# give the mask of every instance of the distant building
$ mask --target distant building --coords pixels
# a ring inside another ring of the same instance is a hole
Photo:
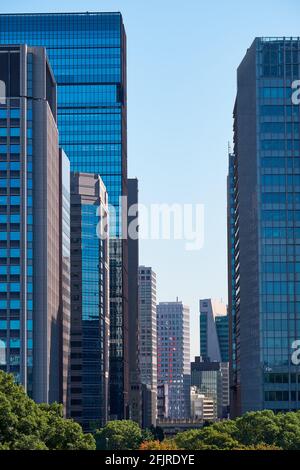
[[[203,422],[208,421],[215,421],[215,402],[213,397],[200,393],[198,387],[191,387],[191,418],[195,420],[202,420]]]
[[[141,382],[143,386],[143,414],[144,418],[143,423],[143,427],[148,427],[156,424],[157,408],[157,319],[156,296],[156,274],[151,267],[141,266],[139,268],[139,358]]]
[[[158,385],[168,384],[168,419],[186,419],[190,417],[190,386],[191,382],[190,371],[190,314],[188,306],[184,306],[182,302],[177,301],[175,302],[162,302],[157,305],[158,351]]]
[[[145,429],[156,425],[157,409],[157,392],[153,390],[150,385],[142,384],[142,427]]]
[[[200,357],[196,357],[194,362],[191,363],[191,385],[197,387],[198,391],[203,394],[207,396],[212,398],[214,403],[214,410],[213,414],[215,420],[219,418],[223,418],[224,407],[223,398],[222,375],[221,364],[217,362],[202,361]]]
[[[158,384],[157,389],[157,419],[160,421],[164,419],[168,418],[168,408],[169,410],[168,401],[168,384]]]
[[[205,364],[217,362],[221,371],[222,383],[222,414],[219,402],[219,407],[218,416],[227,417],[229,412],[229,319],[226,305],[220,302],[210,299],[200,300],[200,349],[201,359]]]
[[[220,302],[210,299],[200,300],[200,354],[203,359],[208,359],[212,361],[223,362],[229,362],[229,329],[227,309],[226,305]]]
[[[71,173],[71,180],[71,326],[71,417],[80,423],[85,431],[91,431],[104,425],[108,419],[109,405],[108,397],[109,377],[109,251],[108,238],[99,237],[99,224],[106,225],[105,220],[108,212],[108,198],[106,189],[99,175],[95,175],[87,173]]]
[[[166,419],[157,421],[157,426],[162,429],[165,437],[167,438],[171,438],[175,436],[180,433],[191,430],[199,429],[203,428],[204,423],[202,419],[193,419],[190,418],[186,419]]]

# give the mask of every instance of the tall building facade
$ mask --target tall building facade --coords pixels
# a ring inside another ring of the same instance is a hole
[[[140,374],[141,383],[149,388],[144,387],[143,400],[144,420],[143,427],[149,427],[156,424],[157,408],[157,324],[156,291],[156,274],[151,267],[140,266],[138,275],[139,283],[139,352]]]
[[[229,362],[229,328],[227,310],[226,304],[210,299],[204,299],[200,301],[200,354],[203,359],[209,359],[212,361],[225,362]]]
[[[127,196],[127,132],[126,37],[121,13],[93,13],[55,14],[32,14],[0,15],[0,43],[26,43],[37,46],[42,45],[46,47],[58,86],[58,123],[60,134],[60,143],[70,159],[72,171],[100,174],[108,191],[110,204],[115,208],[110,225],[111,234],[110,249],[110,294],[111,336],[110,359],[110,391],[111,401],[110,410],[112,418],[123,418],[128,411],[128,394],[129,382],[128,359],[128,294],[127,241],[121,238],[121,233],[127,222],[122,215],[118,197]]]
[[[62,395],[61,384],[59,378],[61,374],[60,349],[61,330],[60,325],[60,240],[60,168],[58,134],[56,119],[56,83],[48,61],[45,49],[41,47],[28,47],[24,45],[0,46],[0,79],[5,95],[1,97],[0,110],[0,328],[1,369],[14,374],[16,381],[22,384],[33,399],[38,402],[48,402],[59,401]]]
[[[157,305],[157,331],[158,385],[168,384],[168,419],[186,419],[190,417],[190,387],[191,383],[190,370],[190,316],[189,307],[185,306],[182,302],[177,301],[175,302],[162,302]]]
[[[129,398],[129,418],[142,426],[142,390],[140,376],[139,353],[139,262],[139,250],[138,227],[138,181],[135,177],[128,180],[128,210],[128,223],[128,227],[132,229],[132,233],[128,237],[128,328],[130,341],[128,342],[129,360],[129,377],[130,381]]]
[[[60,222],[60,289],[60,307],[59,314],[60,340],[60,397],[59,401],[64,404],[65,416],[69,416],[70,410],[70,337],[71,315],[71,287],[70,283],[71,279],[70,266],[71,247],[70,218],[70,162],[63,150],[60,148],[60,176],[59,180],[60,188],[59,192],[60,198],[59,206]]]
[[[109,370],[109,244],[109,239],[101,237],[99,231],[101,223],[105,223],[108,211],[108,199],[106,189],[99,175],[94,175],[86,173],[71,173],[71,180],[71,417],[80,422],[84,430],[91,431],[104,425],[108,418]]]
[[[231,349],[231,383],[233,414],[238,415],[250,410],[271,409],[276,410],[296,410],[300,408],[298,368],[292,361],[293,341],[299,339],[300,317],[300,227],[299,223],[300,197],[300,106],[292,103],[292,82],[299,78],[299,62],[300,38],[256,38],[246,54],[237,71],[237,94],[234,112],[234,152],[229,158],[228,194],[229,301]]]

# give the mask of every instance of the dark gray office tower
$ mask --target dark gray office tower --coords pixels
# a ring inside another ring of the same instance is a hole
[[[142,425],[142,418],[141,414],[142,406],[142,394],[139,365],[139,300],[138,279],[139,257],[138,224],[138,213],[137,209],[138,199],[138,179],[128,179],[128,207],[129,211],[128,220],[128,226],[132,231],[128,237],[128,326],[130,342],[128,342],[129,358],[129,377],[130,381],[129,398],[129,418]]]
[[[293,344],[300,334],[300,106],[294,98],[294,81],[299,79],[300,38],[256,38],[246,54],[237,71],[237,95],[234,110],[234,151],[229,157],[228,196],[228,234],[229,290],[231,389],[232,415],[239,415],[250,410],[271,409],[275,411],[300,409],[299,378],[299,368],[293,359]]]
[[[59,401],[62,397],[61,383],[59,378],[61,373],[60,350],[61,329],[60,324],[60,252],[60,167],[57,124],[56,126],[56,84],[44,48],[22,46],[0,46],[0,77],[1,91],[0,116],[0,331],[1,369],[14,374],[16,380],[22,384],[33,399],[38,402],[48,402]]]
[[[114,206],[117,217],[111,217],[110,266],[110,322],[111,326],[110,361],[110,408],[111,418],[124,418],[128,412],[129,373],[128,368],[128,275],[127,240],[122,239],[121,233],[127,219],[121,216],[119,197],[127,195],[127,94],[126,71],[126,35],[121,13],[106,13],[86,12],[84,13],[6,14],[0,15],[0,44],[27,43],[34,46],[45,45],[58,85],[58,124],[61,144],[70,159],[71,171],[92,173],[101,175],[108,192],[110,205]]]
[[[107,227],[108,199],[106,189],[99,175],[84,173],[71,173],[71,180],[71,417],[80,423],[87,432],[104,426],[108,418],[109,370],[109,251],[108,244],[110,239],[101,237],[100,229],[102,224]]]

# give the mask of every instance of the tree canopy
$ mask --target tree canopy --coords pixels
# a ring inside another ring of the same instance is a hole
[[[0,371],[0,450],[91,450],[95,449],[95,440],[91,434],[84,434],[80,425],[71,420],[63,418],[63,411],[62,406],[56,403],[50,405],[42,404],[37,404],[27,396],[22,386],[16,384],[12,375]]]
[[[13,376],[0,371],[0,450],[93,450],[97,449],[102,450],[166,450],[170,449],[189,450],[300,450],[300,411],[275,414],[269,410],[250,412],[234,420],[224,420],[199,429],[194,429],[180,433],[171,439],[163,439],[162,430],[153,428],[149,430],[142,430],[137,423],[129,420],[111,421],[95,433],[96,442],[92,434],[84,434],[80,425],[69,419],[64,419],[62,406],[56,403],[50,405],[44,404],[37,404],[27,396],[22,386],[16,384]]]
[[[129,420],[115,420],[107,423],[104,427],[97,431],[95,436],[96,440],[97,450],[133,450],[138,449],[143,441],[148,439],[148,435],[144,440],[142,431],[138,424],[136,422]]]
[[[194,450],[278,450],[300,450],[300,411],[296,412],[279,413],[277,414],[270,410],[265,410],[256,412],[249,412],[242,416],[234,420],[226,420],[215,423],[208,427],[203,428],[199,430],[192,430],[180,433],[173,439],[179,449]]]

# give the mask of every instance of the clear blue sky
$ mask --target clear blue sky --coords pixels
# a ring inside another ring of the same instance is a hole
[[[126,25],[128,44],[128,151],[129,175],[139,177],[141,203],[178,202],[205,204],[205,241],[203,249],[198,252],[185,252],[183,242],[149,241],[141,243],[140,262],[152,266],[157,273],[159,301],[175,300],[176,295],[191,307],[192,341],[192,356],[199,353],[198,298],[213,297],[227,299],[226,203],[227,143],[232,140],[232,114],[236,85],[236,68],[255,36],[300,36],[299,11],[299,0],[214,0],[119,0],[71,0],[38,0],[13,0],[1,3],[0,12],[121,11]]]

